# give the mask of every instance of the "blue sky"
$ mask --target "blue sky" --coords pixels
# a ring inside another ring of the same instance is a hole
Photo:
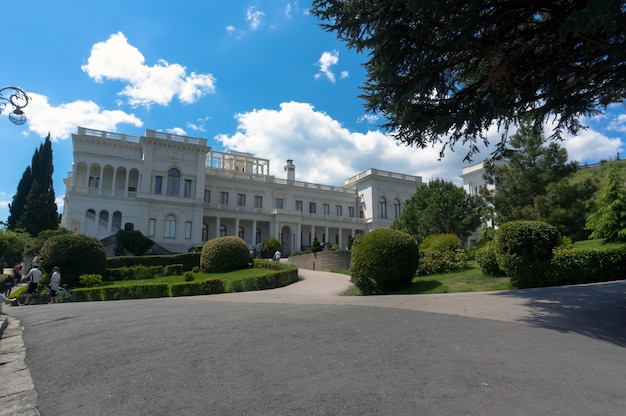
[[[53,140],[54,184],[60,210],[65,189],[63,180],[71,169],[72,157],[71,135],[79,126],[142,136],[145,128],[207,138],[213,149],[249,152],[270,160],[270,173],[282,178],[285,160],[294,159],[297,180],[342,186],[343,180],[370,167],[421,176],[424,181],[442,177],[458,184],[466,149],[459,147],[438,161],[439,148],[417,149],[396,145],[392,139],[378,128],[378,120],[365,114],[359,88],[365,82],[364,56],[347,49],[333,34],[321,30],[318,20],[307,12],[311,2],[274,0],[240,1],[179,0],[175,2],[138,0],[89,2],[82,0],[3,2],[2,14],[13,17],[5,22],[10,31],[1,45],[3,63],[0,69],[0,87],[18,85],[32,98],[25,111],[29,121],[22,126],[12,125],[5,115],[0,116],[0,140],[5,156],[0,182],[0,221],[8,218],[8,205],[34,152],[49,132]],[[566,136],[563,142],[572,160],[587,162],[613,158],[626,144],[626,111],[623,104],[612,106],[604,115],[585,121],[589,128],[575,137]],[[488,156],[488,148],[475,161]]]

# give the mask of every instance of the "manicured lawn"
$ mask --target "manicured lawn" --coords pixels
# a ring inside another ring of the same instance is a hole
[[[485,275],[475,261],[470,261],[466,270],[462,271],[414,278],[412,284],[404,290],[393,292],[393,294],[428,294],[445,293],[468,292],[482,292],[487,291],[510,290],[514,289],[508,277],[500,277],[496,278]]]
[[[411,286],[405,289],[388,293],[396,295],[449,293],[462,292],[478,292],[504,290],[510,290],[514,289],[507,277],[496,278],[484,275],[475,261],[469,261],[466,270],[456,272],[440,274],[414,278]],[[347,293],[349,295],[360,295],[358,289],[354,288]],[[339,270],[334,272],[349,275],[349,270]]]

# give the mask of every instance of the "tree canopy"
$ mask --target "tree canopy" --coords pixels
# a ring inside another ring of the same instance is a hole
[[[362,93],[367,111],[382,114],[386,119],[383,128],[393,133],[399,142],[421,148],[431,145],[441,145],[441,155],[460,142],[469,147],[468,160],[481,144],[488,144],[486,131],[495,121],[503,132],[497,151],[504,151],[509,125],[522,118],[531,118],[535,126],[553,118],[557,125],[550,137],[559,137],[564,130],[575,133],[581,128],[580,117],[594,115],[613,103],[622,102],[626,97],[625,2],[620,0],[555,0],[551,1],[435,0],[313,0],[311,12],[322,21],[322,28],[334,33],[351,48],[367,54],[368,58],[364,65],[368,75]]]
[[[436,234],[455,234],[461,238],[465,238],[480,226],[482,212],[485,207],[485,202],[481,197],[467,194],[464,190],[451,182],[436,179],[423,186],[419,187],[414,195],[405,202],[401,215],[393,224],[392,228],[406,232],[415,237],[418,241],[422,241],[426,236]]]
[[[585,230],[585,219],[598,186],[592,179],[578,180],[573,177],[579,168],[577,162],[568,162],[568,151],[555,142],[551,142],[545,137],[541,126],[535,127],[528,121],[522,121],[518,130],[510,139],[506,153],[507,164],[495,164],[492,159],[485,162],[485,179],[487,183],[494,186],[495,190],[483,189],[483,196],[491,205],[494,223],[499,224],[516,220],[541,220],[556,226],[559,232],[576,240],[585,239],[589,233]]]

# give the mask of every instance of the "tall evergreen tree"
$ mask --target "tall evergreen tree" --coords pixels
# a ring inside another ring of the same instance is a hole
[[[493,206],[497,217],[496,222],[502,223],[514,220],[539,220],[538,215],[535,211],[535,200],[538,196],[546,194],[548,185],[569,176],[577,170],[577,163],[567,163],[568,156],[566,149],[562,148],[555,142],[547,143],[548,139],[544,137],[543,128],[534,126],[529,120],[520,122],[519,130],[511,138],[506,152],[508,164],[503,166],[497,166],[490,161],[485,164],[485,179],[488,184],[495,186],[496,191],[483,190],[484,196]]]
[[[18,187],[18,192],[14,197],[14,201],[23,201],[21,212],[11,212],[9,224],[14,220],[14,228],[23,228],[33,236],[44,230],[53,230],[58,228],[58,216],[52,177],[53,171],[53,163],[52,146],[49,133],[44,143],[35,152],[32,159],[30,170],[30,186],[25,180],[22,188]]]
[[[12,203],[9,204],[9,212],[10,214],[7,220],[7,228],[14,231],[17,227],[18,220],[22,217],[26,200],[32,186],[33,180],[32,171],[30,166],[27,166],[18,184],[17,192],[13,197]]]
[[[623,184],[623,180],[618,169],[611,163],[607,168],[605,175],[605,182],[598,200],[598,209],[587,217],[587,227],[593,231],[589,237],[591,239],[604,238],[609,242],[626,241],[626,189]]]

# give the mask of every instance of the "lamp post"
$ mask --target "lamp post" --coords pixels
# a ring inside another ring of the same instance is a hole
[[[22,125],[26,122],[26,117],[22,109],[28,105],[29,98],[23,90],[17,87],[8,87],[0,88],[0,114],[7,108],[8,104],[12,110],[9,114],[9,119],[13,124]]]

